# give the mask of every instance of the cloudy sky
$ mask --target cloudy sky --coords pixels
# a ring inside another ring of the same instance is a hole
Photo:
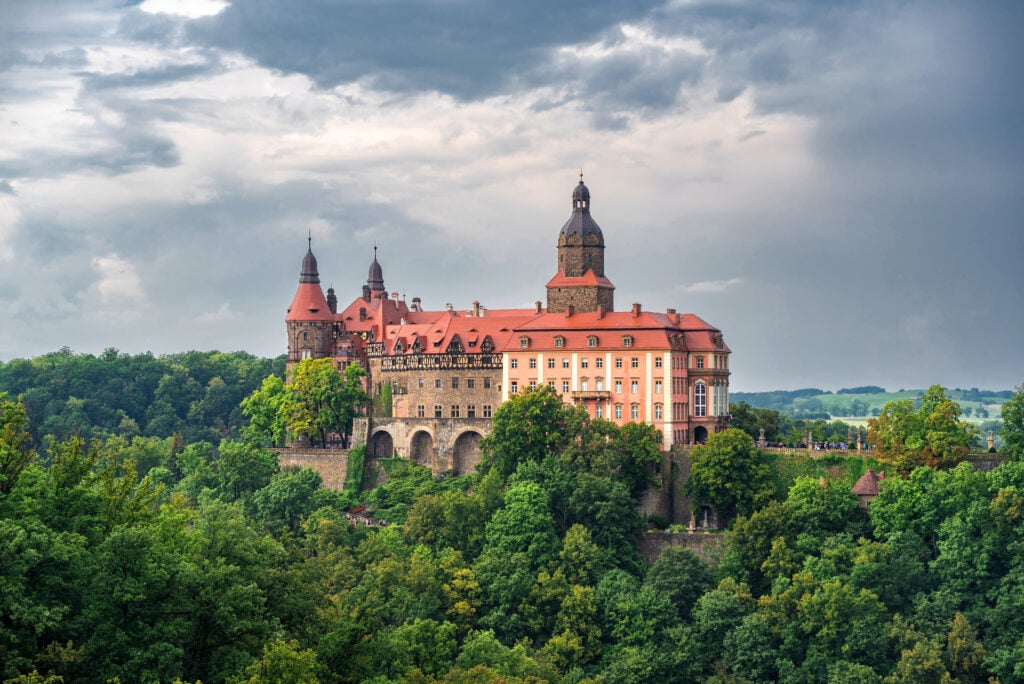
[[[294,292],[309,231],[324,280],[345,300],[358,294],[377,244],[387,287],[432,308],[480,301],[490,308],[532,305],[555,270],[555,243],[581,166],[607,243],[607,268],[620,310],[634,303],[695,313],[722,329],[733,351],[733,391],[879,384],[892,389],[932,385],[1007,388],[1024,382],[1024,47],[1024,2],[827,2],[816,0],[647,1],[177,0],[0,0],[0,360],[38,355],[67,345],[77,351],[223,349],[275,356],[285,350],[283,315]]]

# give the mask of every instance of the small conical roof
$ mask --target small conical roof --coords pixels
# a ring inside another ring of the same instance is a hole
[[[865,473],[855,484],[851,490],[852,493],[859,496],[876,496],[879,492],[879,488],[878,483],[882,478],[871,469],[869,468]]]

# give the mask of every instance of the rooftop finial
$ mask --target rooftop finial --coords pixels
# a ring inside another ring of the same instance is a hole
[[[583,170],[584,169],[580,168],[580,172],[579,174],[581,184],[583,181]]]
[[[311,249],[311,229],[308,229],[308,248]]]

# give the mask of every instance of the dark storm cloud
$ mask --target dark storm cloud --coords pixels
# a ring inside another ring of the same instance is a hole
[[[627,3],[612,1],[577,3],[540,0],[483,3],[458,0],[435,2],[360,0],[344,3],[317,0],[300,4],[267,0],[233,3],[218,15],[191,23],[191,36],[204,43],[243,52],[269,68],[308,75],[318,86],[326,88],[353,81],[366,81],[377,87],[398,92],[441,91],[462,99],[474,99],[500,93],[521,75],[548,63],[552,48],[591,41],[622,22],[638,20],[661,2],[643,0]]]

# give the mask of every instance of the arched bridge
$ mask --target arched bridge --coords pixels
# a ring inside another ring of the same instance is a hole
[[[430,468],[435,475],[448,471],[461,475],[474,471],[481,458],[479,441],[492,431],[492,424],[490,418],[374,418],[370,423],[366,440],[368,458],[403,457]]]

